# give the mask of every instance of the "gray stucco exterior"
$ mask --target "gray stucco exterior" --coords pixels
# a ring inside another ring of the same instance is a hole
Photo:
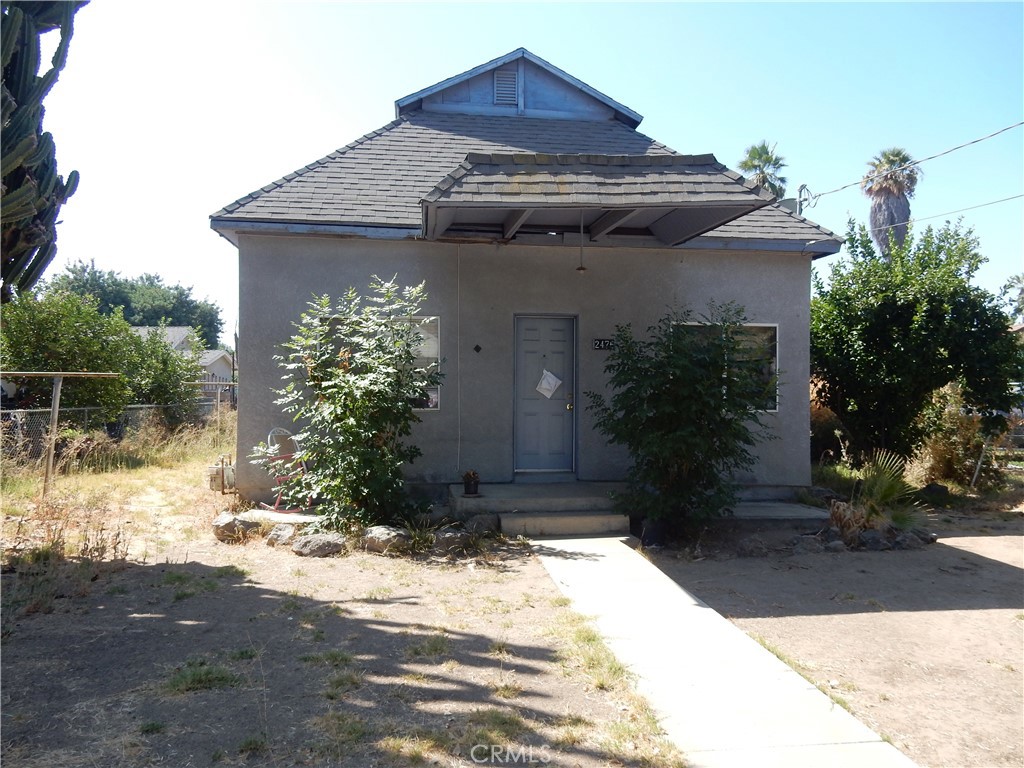
[[[776,439],[759,447],[756,468],[741,480],[754,494],[777,495],[809,483],[809,305],[811,260],[839,250],[836,235],[780,207],[770,195],[717,162],[713,155],[682,155],[636,131],[642,116],[522,49],[397,101],[395,122],[225,207],[211,217],[213,228],[238,247],[240,263],[239,409],[237,486],[244,497],[267,499],[271,478],[245,459],[273,427],[290,426],[273,401],[282,371],[272,362],[311,296],[366,289],[374,275],[409,285],[425,282],[429,297],[422,314],[438,317],[443,382],[438,410],[424,410],[411,438],[424,455],[406,470],[409,482],[444,486],[474,468],[485,482],[513,482],[537,477],[516,472],[516,317],[571,317],[575,325],[572,469],[555,477],[591,481],[622,481],[629,466],[626,454],[595,431],[584,393],[605,388],[607,352],[594,349],[593,340],[612,338],[617,325],[630,323],[640,333],[674,307],[702,312],[710,302],[738,302],[750,323],[777,326],[779,385],[778,409],[765,415]]]
[[[778,438],[762,447],[755,472],[742,482],[777,488],[809,484],[808,345],[810,257],[792,252],[741,253],[692,249],[587,248],[584,256],[587,272],[577,272],[579,248],[391,241],[329,237],[244,235],[240,242],[240,371],[238,456],[243,457],[274,427],[288,424],[273,404],[271,390],[280,383],[280,370],[267,362],[277,346],[292,334],[291,324],[314,293],[339,296],[351,286],[366,288],[373,274],[411,285],[425,280],[429,296],[423,313],[440,317],[440,350],[445,378],[438,411],[423,411],[412,439],[425,453],[406,473],[411,482],[456,483],[462,470],[475,467],[486,482],[513,482],[513,328],[515,315],[563,315],[577,317],[577,401],[582,403],[584,391],[604,389],[606,352],[592,350],[592,339],[612,337],[616,324],[630,323],[643,330],[675,304],[701,311],[710,299],[744,305],[749,322],[779,325],[779,410],[766,416]],[[582,407],[577,409],[577,471],[579,480],[622,480],[627,466],[625,455],[594,431],[591,415]],[[239,491],[247,497],[262,497],[270,490],[266,471],[240,460],[237,475]]]

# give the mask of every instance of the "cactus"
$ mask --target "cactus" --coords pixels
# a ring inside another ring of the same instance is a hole
[[[19,292],[31,289],[56,254],[56,222],[61,206],[76,190],[79,176],[74,170],[65,179],[58,175],[53,137],[42,130],[44,100],[64,67],[72,34],[74,13],[87,2],[18,2],[5,0],[1,3],[0,50],[3,78],[0,94],[0,113],[2,117],[2,146],[0,196],[0,247],[2,251],[2,281],[0,300],[7,302]],[[60,42],[51,61],[51,68],[40,77],[39,37],[44,33],[60,29]]]

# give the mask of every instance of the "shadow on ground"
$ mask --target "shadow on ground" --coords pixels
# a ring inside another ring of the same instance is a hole
[[[797,535],[816,532],[816,526],[803,523],[754,523],[710,529],[698,548],[667,548],[651,556],[652,561],[678,584],[725,615],[739,617],[769,617],[859,613],[875,611],[926,611],[1024,608],[1021,586],[1024,576],[1022,520],[1018,518],[931,527],[939,533],[939,542],[918,550],[874,552],[862,551],[794,555],[788,543]],[[767,541],[769,553],[767,557],[737,557],[736,542],[754,534]]]
[[[89,596],[59,599],[53,614],[25,616],[14,623],[3,647],[2,737],[5,766],[199,766],[235,764],[333,766],[407,765],[442,757],[446,763],[470,765],[474,745],[511,745],[559,764],[598,766],[619,761],[616,755],[564,738],[571,728],[584,726],[589,716],[586,687],[559,674],[555,640],[542,634],[540,623],[551,621],[552,605],[518,604],[514,610],[458,613],[459,595],[448,596],[455,611],[443,630],[433,623],[408,623],[404,611],[439,599],[415,585],[335,600],[319,600],[250,583],[241,569],[190,563],[126,567],[95,582]],[[538,630],[521,642],[501,641],[510,622],[535,622]],[[316,564],[328,578],[344,581],[346,558]],[[294,567],[297,559],[282,551],[281,567]],[[501,681],[514,681],[522,691],[501,690]],[[579,701],[578,712],[566,711],[564,701]],[[15,575],[7,574],[3,588],[12,589]],[[612,702],[602,715],[615,719]]]

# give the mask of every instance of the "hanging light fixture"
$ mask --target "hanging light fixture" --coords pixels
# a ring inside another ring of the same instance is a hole
[[[580,220],[580,241],[579,246],[580,250],[579,261],[579,266],[574,270],[581,274],[587,270],[583,262],[583,240],[584,234],[583,223],[584,211],[581,207]]]

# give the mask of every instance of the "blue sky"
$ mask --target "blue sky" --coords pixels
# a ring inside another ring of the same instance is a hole
[[[916,159],[930,156],[1024,120],[1024,3],[655,3],[473,3],[207,2],[139,3],[132,0],[95,0],[79,12],[67,67],[47,101],[45,128],[55,136],[60,172],[81,171],[80,189],[62,211],[58,255],[48,275],[81,258],[130,276],[153,271],[222,306],[228,342],[237,318],[237,251],[209,228],[208,216],[222,206],[393,120],[395,100],[522,46],[646,117],[638,130],[684,153],[710,153],[734,168],[748,145],[766,138],[787,161],[788,195],[802,183],[817,194],[860,180],[871,157],[889,146],[902,146]],[[1019,128],[926,163],[911,210],[915,218],[930,217],[1024,193],[1024,128]],[[1024,267],[1024,198],[918,223],[918,229],[963,215],[989,260],[976,281],[993,292]],[[804,215],[842,235],[849,217],[866,222],[870,203],[857,187],[821,197]]]

